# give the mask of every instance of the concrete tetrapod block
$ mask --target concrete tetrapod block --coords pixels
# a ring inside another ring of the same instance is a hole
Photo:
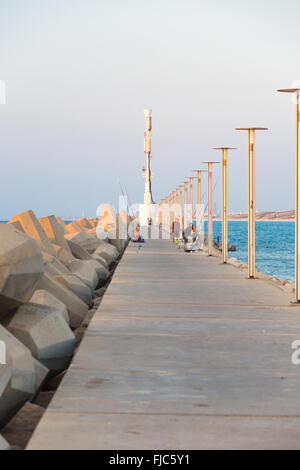
[[[83,227],[76,222],[78,221],[75,221],[69,224],[66,224],[66,229],[68,233],[75,233],[79,232],[84,231]]]
[[[95,289],[100,282],[102,286],[109,276],[109,271],[96,260],[74,260],[69,266],[70,270],[75,274],[92,289]]]
[[[3,437],[3,436],[0,435],[0,451],[7,451],[11,450],[11,448],[9,444]]]
[[[76,243],[70,240],[67,240],[73,256],[77,259],[84,260],[92,260],[96,259],[99,263],[107,269],[108,269],[108,264],[106,260],[99,255],[92,255],[86,251],[86,250]]]
[[[41,305],[45,305],[54,308],[62,317],[67,323],[68,325],[70,324],[70,320],[67,308],[66,308],[65,304],[58,299],[49,292],[45,290],[36,290],[30,300],[31,303],[39,304]]]
[[[92,228],[90,229],[86,229],[86,232],[96,237],[97,237],[97,233],[96,228]]]
[[[101,242],[101,243],[95,251],[94,253],[95,255],[99,255],[105,259],[110,264],[114,262],[118,259],[119,255],[118,251],[115,247],[110,244],[105,242]]]
[[[44,252],[43,253],[43,259],[45,267],[45,271],[47,272],[48,267],[52,270],[57,274],[70,274],[70,272],[62,262],[55,256],[51,256]]]
[[[81,276],[76,273],[73,274],[62,274],[54,276],[54,279],[63,285],[71,291],[88,306],[92,304],[93,288],[84,281]]]
[[[28,301],[36,288],[38,282],[44,272],[44,267],[42,255],[39,247],[35,240],[24,233],[16,229],[12,225],[0,224],[0,317],[16,308],[20,305]]]
[[[76,222],[84,229],[86,230],[93,229],[94,227],[89,221],[88,219],[84,218],[81,219]]]
[[[110,244],[116,248],[119,254],[122,254],[124,251],[127,244],[127,240],[120,239],[116,239],[110,238],[110,232],[108,232],[109,242]]]
[[[26,402],[34,395],[36,387],[36,377],[33,360],[31,353],[23,344],[0,324],[0,339],[6,346],[6,365],[0,366],[0,428],[4,427]]]
[[[20,222],[25,233],[36,240],[42,250],[53,256],[56,255],[51,245],[51,243],[39,222],[32,210],[13,216],[12,218],[12,222],[16,222],[16,221]]]
[[[102,265],[105,269],[109,270],[109,264],[106,259],[101,256],[97,254],[94,254],[92,255],[93,259],[94,259]]]
[[[97,286],[99,281],[99,277],[98,273],[95,268],[95,262],[100,269],[102,267],[95,261],[89,260],[83,261],[79,260],[75,260],[69,265],[69,269],[77,276],[93,291]]]
[[[93,257],[90,253],[77,243],[71,240],[67,240],[67,242],[71,250],[71,252],[74,258],[78,259],[83,260],[93,259]]]
[[[8,330],[31,351],[32,355],[46,367],[49,369],[51,374],[61,372],[67,368],[74,353],[75,341],[75,337],[67,324],[55,308],[37,304],[28,303],[19,308],[8,325]]]
[[[58,223],[55,216],[51,214],[51,216],[40,218],[39,221],[47,236],[52,243],[60,246],[66,250],[67,251],[71,253],[71,250],[70,250],[67,242],[64,237],[65,233],[65,231],[62,226]]]
[[[67,234],[68,233],[66,229],[67,224],[65,224],[65,222],[59,217],[56,218],[56,219],[58,223],[61,227],[63,230],[64,234]]]
[[[66,250],[60,246],[59,246],[55,244],[52,245],[60,262],[63,263],[67,268],[67,266],[70,262],[74,261],[75,258],[72,253],[67,240],[64,241],[68,244],[68,250]]]
[[[96,237],[95,236],[83,231],[84,232],[78,232],[67,235],[65,235],[65,238],[74,242],[78,244],[83,248],[90,253],[90,254],[94,252],[101,243],[101,240],[100,240]]]
[[[85,282],[81,280],[80,276],[75,275],[62,263],[56,258],[43,253],[43,256],[45,264],[45,272],[50,275],[59,282],[70,290],[88,305],[92,304],[91,303],[92,297],[92,289],[87,286]]]
[[[19,221],[15,221],[15,222],[10,221],[8,222],[7,223],[7,224],[12,226],[16,229],[25,233],[20,222]]]
[[[49,375],[49,369],[40,362],[37,359],[33,358],[33,362],[35,373],[35,388],[34,395],[30,398],[32,402],[36,396],[41,390],[46,380]]]
[[[77,328],[80,326],[88,311],[88,305],[70,290],[51,276],[51,275],[45,273],[38,283],[37,289],[46,290],[66,305],[68,312],[70,320],[70,324],[73,329]]]
[[[96,228],[99,220],[96,216],[96,218],[88,219],[88,221],[92,227]]]
[[[98,276],[99,282],[100,280],[103,284],[106,281],[109,276],[109,270],[98,261],[99,260],[93,259],[95,260],[91,260],[81,261],[81,263],[85,263],[90,266],[90,268],[91,270],[93,266],[96,271]]]
[[[1,408],[2,397],[10,390],[10,386],[13,374],[13,367],[12,360],[5,344],[6,351],[5,354],[5,365],[1,361],[0,370],[0,430],[4,426],[5,422],[6,414],[6,410]],[[8,409],[8,413],[9,413],[14,404],[14,401]],[[0,328],[4,328],[1,325]]]
[[[76,247],[78,249],[74,250],[81,255],[81,257],[77,256],[77,257],[73,256],[73,252],[70,253],[65,250],[57,245],[53,245],[54,248],[56,252],[58,258],[61,263],[63,263],[66,268],[69,269],[69,265],[74,261],[79,260],[83,261],[90,260],[95,261],[95,260],[94,256],[90,254],[85,250],[78,245],[71,242],[68,239],[68,243],[73,243]],[[108,267],[107,263],[103,258],[99,257],[99,263],[107,269]],[[95,264],[95,268],[98,269],[97,264]],[[103,272],[102,270],[99,272]]]
[[[89,260],[89,267],[91,271],[91,278],[93,277],[92,274],[95,269],[97,273],[98,279],[105,281],[109,275],[107,268],[104,263],[100,263],[94,259],[92,255],[87,252],[77,245],[79,249],[85,252],[89,258],[88,259],[80,260],[77,259],[71,254],[62,248],[54,245],[58,256],[67,269],[80,279],[89,288],[89,292],[76,294],[90,306],[92,298],[93,283],[87,282],[86,273],[82,279],[82,269],[84,273],[86,272],[86,267],[85,263]],[[62,283],[66,284],[66,280],[59,279]],[[76,293],[70,284],[69,288]]]

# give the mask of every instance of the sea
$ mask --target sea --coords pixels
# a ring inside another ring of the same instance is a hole
[[[257,270],[282,280],[285,279],[294,282],[295,276],[294,277],[295,229],[295,223],[292,221],[256,221],[256,264]],[[228,236],[229,246],[236,245],[236,252],[229,252],[229,257],[234,257],[244,263],[248,262],[248,221],[228,221]],[[213,221],[213,239],[216,241],[222,241],[222,221]],[[204,230],[207,235],[207,220],[204,223]]]

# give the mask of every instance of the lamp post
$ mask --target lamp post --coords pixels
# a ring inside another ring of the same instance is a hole
[[[227,176],[228,158],[228,150],[236,150],[235,148],[227,147],[214,147],[213,150],[222,150],[222,253],[223,263],[226,264],[228,259],[228,180]]]
[[[189,176],[191,177],[187,177],[189,181],[189,186],[190,190],[189,195],[189,215],[190,213],[189,220],[192,225],[193,223],[193,184],[194,176]]]
[[[163,200],[161,200],[158,205],[158,209],[157,216],[155,221],[155,225],[157,222],[158,226],[158,236],[160,240],[162,238],[161,233],[162,220],[162,216]]]
[[[212,256],[213,240],[213,226],[212,221],[213,213],[212,215],[213,207],[213,198],[212,200],[213,192],[212,186],[213,170],[213,164],[219,164],[219,162],[209,161],[207,162],[201,162],[208,165],[208,256]]]
[[[171,224],[172,233],[173,235],[173,227],[175,220],[175,208],[176,210],[175,201],[175,197],[176,191],[173,191],[172,196],[172,226]],[[174,238],[173,239],[174,241]]]
[[[179,186],[179,196],[180,214],[180,238],[182,238],[182,233],[184,224],[183,219],[183,206],[182,208],[183,200],[183,186],[181,183]]]
[[[201,222],[201,214],[202,194],[202,173],[207,172],[207,170],[192,170],[197,173],[197,214],[196,216],[197,230],[199,233],[199,229]]]
[[[175,191],[175,222],[178,217],[178,212],[179,196],[179,188],[177,187]]]
[[[185,181],[183,182],[184,186],[184,208],[183,225],[183,231],[185,230],[187,223],[187,219],[188,219],[187,215],[188,199],[188,181]]]
[[[292,93],[296,95],[296,147],[295,170],[295,301],[300,304],[300,88],[291,88],[289,89],[279,89],[278,91],[282,93]]]
[[[172,216],[172,203],[173,193],[170,193],[169,198],[169,215],[170,213],[169,222],[169,226],[170,232],[172,235],[172,221],[173,223]]]
[[[172,231],[172,235],[174,235],[173,229],[174,224],[176,215],[176,190],[174,190],[172,194],[172,222],[171,227]],[[173,242],[174,240],[174,236],[173,237]]]
[[[169,214],[168,203],[169,201],[167,196],[164,200],[164,222],[163,224],[164,228],[165,233],[166,232],[168,231],[169,221]]]
[[[162,199],[159,203],[158,208],[158,223],[160,226],[162,219],[162,213],[163,201]]]
[[[267,128],[255,127],[247,127],[245,128],[236,128],[236,130],[244,130],[248,131],[248,276],[251,280],[255,278],[255,134],[257,130],[268,130]]]

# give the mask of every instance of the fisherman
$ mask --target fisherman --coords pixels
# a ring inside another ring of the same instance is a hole
[[[184,250],[187,252],[194,252],[199,251],[198,244],[198,235],[195,227],[194,224],[190,224],[188,228],[184,230]]]
[[[179,220],[180,219],[176,218],[172,225],[172,232],[173,243],[174,245],[174,241],[177,245],[180,234],[180,225]]]
[[[139,224],[137,224],[134,231],[133,242],[137,243],[138,242],[140,241],[140,228]]]

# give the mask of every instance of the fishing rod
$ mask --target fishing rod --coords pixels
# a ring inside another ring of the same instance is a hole
[[[133,211],[132,206],[133,208],[132,202],[127,190],[127,188],[125,185],[125,191],[130,205],[131,213],[132,217],[136,218],[136,213]]]
[[[203,201],[205,196],[206,196],[206,192],[204,192],[201,196],[201,201]],[[193,217],[196,215],[197,209],[196,209],[193,214]]]
[[[214,192],[214,191],[218,183],[218,178],[213,188],[213,194]],[[204,212],[205,214],[205,210],[206,211],[208,206],[208,202],[207,201]]]
[[[122,186],[120,180],[120,178],[118,178],[118,182],[122,193],[122,195],[125,201],[125,194]],[[129,212],[128,209],[128,200],[126,201],[127,203],[127,213]]]

